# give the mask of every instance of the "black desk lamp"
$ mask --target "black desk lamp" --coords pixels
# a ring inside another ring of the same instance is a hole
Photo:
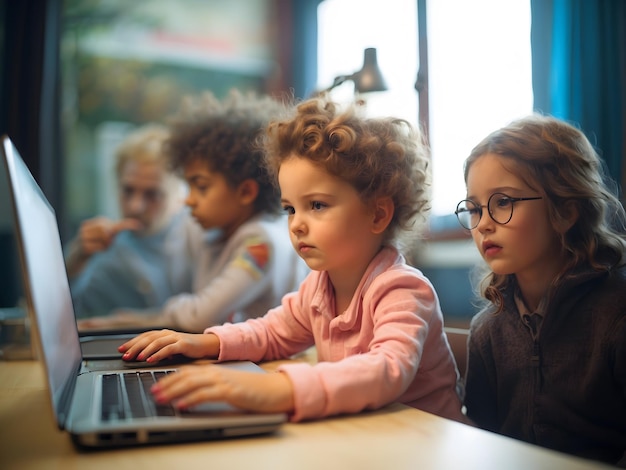
[[[364,52],[364,64],[361,70],[350,75],[342,75],[335,77],[332,85],[323,91],[328,92],[338,86],[349,80],[354,81],[355,93],[362,93],[388,90],[387,86],[377,63],[376,48],[367,48]]]

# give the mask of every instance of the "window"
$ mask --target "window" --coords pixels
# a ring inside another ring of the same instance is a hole
[[[418,112],[417,93],[414,86],[418,68],[417,17],[417,0],[377,0],[365,2],[358,0],[323,0],[318,7],[318,88],[322,89],[331,85],[335,76],[348,75],[360,70],[363,65],[364,50],[369,47],[377,48],[377,60],[389,89],[385,92],[369,93],[362,98],[367,99],[368,113],[374,116],[392,115],[406,119],[413,124],[417,124]],[[345,102],[354,98],[354,84],[348,81],[331,91],[331,96],[336,100]]]
[[[490,132],[514,119],[532,112],[530,37],[530,0],[511,0],[504,2],[497,0],[429,0],[427,6],[430,141],[433,159],[433,214],[438,215],[452,214],[458,201],[465,197],[462,163],[473,147]],[[363,62],[363,50],[368,47],[377,47],[378,62],[390,91],[373,93],[366,97],[370,115],[396,115],[416,124],[418,117],[418,97],[414,86],[419,65],[418,51],[417,0],[372,0],[366,3],[356,0],[323,0],[318,9],[319,38],[318,67],[318,86],[323,88],[331,84],[335,76],[359,71]],[[352,100],[354,89],[350,81],[332,91],[332,96],[338,100]]]
[[[163,122],[178,109],[184,96],[210,90],[218,96],[223,96],[231,89],[263,91],[275,72],[275,46],[273,42],[271,0],[243,0],[224,2],[205,2],[201,0],[159,0],[88,2],[80,0],[65,0],[63,10],[63,27],[61,45],[64,169],[63,205],[71,229],[64,235],[73,237],[82,219],[99,215],[119,217],[113,165],[114,150],[129,131],[141,124],[149,122]]]
[[[466,197],[462,169],[463,161],[475,145],[489,133],[517,118],[530,113],[533,106],[530,45],[530,0],[474,0],[470,2],[462,0],[431,0],[427,2],[428,19],[430,136],[433,158],[433,210],[435,214],[448,214],[454,211],[458,201]]]

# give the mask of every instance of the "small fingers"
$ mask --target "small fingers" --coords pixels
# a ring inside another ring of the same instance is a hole
[[[140,334],[127,341],[119,347],[120,351],[126,351],[136,347],[136,346],[141,345],[144,347],[152,341],[162,335],[167,334],[171,330],[160,330],[158,331],[148,331]]]
[[[176,374],[170,374],[155,384],[151,389],[156,401],[160,403],[167,403],[171,402],[178,408],[187,408],[205,402],[226,400],[227,396],[226,387],[217,370],[214,366],[194,366],[181,368]]]
[[[176,341],[175,333],[169,330],[147,332],[142,334],[121,345],[118,349],[123,355],[122,360],[146,360],[149,362],[157,362],[174,354],[176,351],[172,352],[173,347],[169,347]]]

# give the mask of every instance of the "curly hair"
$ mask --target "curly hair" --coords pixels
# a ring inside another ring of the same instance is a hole
[[[390,197],[394,205],[394,214],[386,233],[385,243],[398,243],[402,231],[411,231],[418,215],[424,217],[430,202],[429,196],[430,174],[428,150],[420,133],[405,120],[394,118],[366,118],[361,115],[362,107],[355,103],[343,109],[324,95],[301,102],[291,109],[292,113],[284,119],[271,122],[265,135],[261,136],[261,144],[265,150],[265,159],[268,170],[276,182],[281,163],[294,156],[306,159],[321,167],[330,174],[347,182],[355,188],[364,202],[368,203],[379,197]]]
[[[623,206],[617,197],[614,183],[607,175],[603,163],[592,145],[583,133],[573,125],[554,117],[532,114],[492,133],[475,147],[465,162],[464,172],[466,181],[472,164],[484,154],[492,153],[503,157],[510,170],[520,177],[530,187],[540,193],[547,202],[549,220],[560,237],[563,250],[569,254],[567,263],[552,283],[556,284],[575,268],[588,265],[597,270],[609,270],[624,261],[626,216]],[[481,281],[480,288],[482,296],[496,305],[499,312],[502,308],[502,291],[512,280],[513,275],[499,275],[490,272]],[[557,229],[574,207],[579,216],[573,226],[565,233]]]
[[[264,168],[262,150],[255,146],[255,141],[264,130],[270,120],[280,115],[284,110],[285,104],[269,96],[258,96],[254,93],[244,94],[236,90],[231,90],[227,96],[221,101],[210,92],[206,92],[196,97],[187,97],[178,113],[169,119],[171,136],[164,144],[172,169],[178,173],[183,173],[186,166],[194,161],[199,160],[206,163],[210,171],[222,174],[229,185],[234,188],[247,179],[254,179],[259,184],[259,193],[254,206],[255,212],[281,213],[279,194]]]

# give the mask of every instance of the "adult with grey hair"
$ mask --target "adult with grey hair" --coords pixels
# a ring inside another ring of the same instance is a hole
[[[114,220],[101,216],[83,221],[76,237],[69,245],[66,255],[66,264],[77,318],[107,315],[120,308],[159,308],[173,295],[190,290],[193,266],[190,241],[200,229],[182,208],[182,181],[171,172],[162,146],[169,133],[167,127],[157,124],[148,124],[130,133],[119,146],[115,154],[119,204],[122,219]]]

